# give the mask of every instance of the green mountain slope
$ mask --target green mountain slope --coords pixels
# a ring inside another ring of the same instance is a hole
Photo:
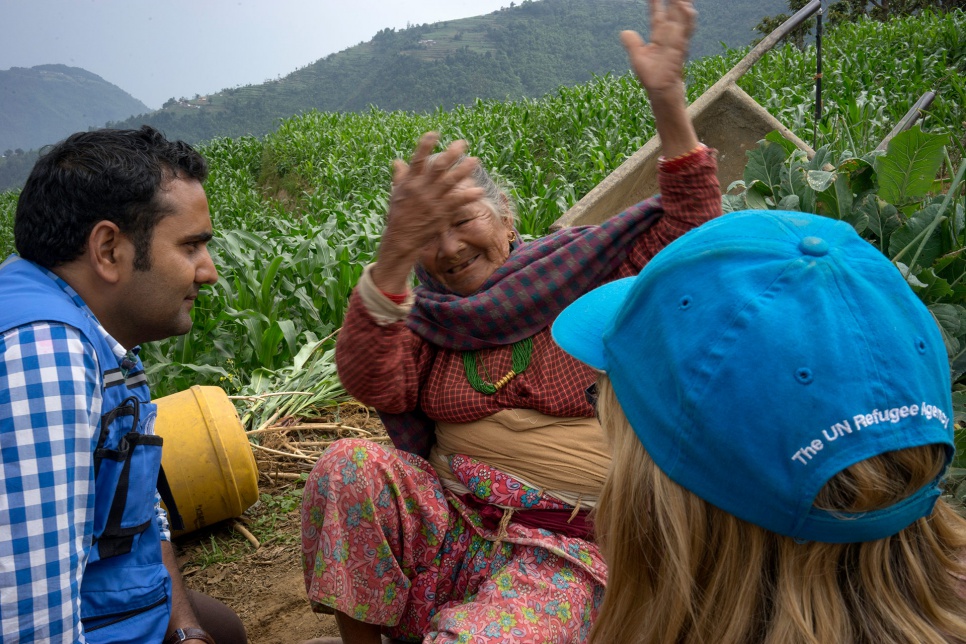
[[[389,110],[428,111],[471,103],[476,99],[536,97],[562,86],[585,82],[595,75],[626,71],[628,62],[616,36],[621,29],[633,28],[646,33],[646,4],[640,0],[526,0],[521,4],[481,16],[412,27],[404,30],[383,29],[370,41],[329,56],[279,79],[264,84],[226,90],[199,100],[184,102],[171,100],[162,111],[112,124],[127,128],[150,122],[170,136],[196,142],[222,136],[262,135],[274,129],[281,118],[315,109],[321,111],[362,111],[371,106]],[[754,39],[753,27],[761,18],[786,9],[786,0],[731,0],[727,3],[698,0],[699,23],[691,55],[698,57],[720,52],[722,43],[730,47],[744,46]]]
[[[0,151],[21,149],[29,150],[58,141],[73,132],[103,125],[107,122],[145,113],[149,110],[143,103],[97,75],[79,68],[62,65],[43,65],[29,68],[16,67],[0,72]]]
[[[316,110],[324,112],[366,111],[371,105],[385,110],[432,111],[485,99],[539,97],[561,86],[574,86],[598,75],[627,72],[627,59],[617,37],[620,30],[630,28],[646,33],[648,21],[645,0],[524,0],[522,4],[472,18],[413,26],[403,30],[383,29],[367,42],[323,58],[277,80],[228,90],[189,101],[169,100],[163,109],[149,114],[144,106],[92,121],[79,122],[53,133],[39,133],[36,143],[0,145],[0,152],[6,147],[27,149],[58,140],[69,132],[107,124],[114,127],[137,127],[148,122],[172,137],[196,143],[220,137],[262,136],[275,130],[283,118]],[[764,17],[787,9],[787,0],[696,0],[699,16],[691,54],[694,59],[721,52],[722,44],[732,48],[747,45],[756,37],[753,27]],[[22,186],[36,155],[31,152],[0,159],[0,190]],[[0,105],[0,134],[31,131],[26,120],[44,105]],[[15,127],[2,119],[22,119]],[[71,69],[61,66],[45,66],[57,70]]]

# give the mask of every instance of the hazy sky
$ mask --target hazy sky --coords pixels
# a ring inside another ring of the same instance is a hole
[[[486,14],[510,4],[509,0],[0,0],[0,70],[44,64],[63,64],[83,68],[108,80],[155,110],[168,98],[208,93],[240,85],[260,83],[287,74],[322,57],[370,39],[378,30]]]

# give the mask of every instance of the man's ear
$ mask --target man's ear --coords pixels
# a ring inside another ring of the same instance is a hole
[[[95,224],[87,240],[87,250],[88,260],[91,268],[100,279],[110,284],[116,284],[129,269],[133,260],[133,248],[130,242],[120,231],[116,224],[107,220],[101,220]]]

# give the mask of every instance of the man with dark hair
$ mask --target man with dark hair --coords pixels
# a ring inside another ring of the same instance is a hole
[[[156,415],[138,353],[140,344],[188,332],[191,326],[190,311],[201,286],[216,282],[217,272],[206,247],[213,234],[203,182],[207,175],[207,162],[186,143],[169,141],[147,125],[139,130],[102,130],[75,134],[53,147],[37,161],[20,196],[14,223],[16,254],[0,264],[0,642],[246,642],[245,630],[237,616],[221,602],[184,588],[170,539],[168,521],[157,490],[168,491],[160,465],[162,440],[153,430]],[[180,519],[168,496],[172,525]]]

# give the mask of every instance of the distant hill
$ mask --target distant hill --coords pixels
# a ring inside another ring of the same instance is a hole
[[[0,72],[0,153],[9,150],[30,150],[58,141],[73,132],[103,126],[106,122],[124,119],[150,111],[146,105],[97,75],[79,68],[62,65],[42,65],[29,68],[16,67]]]
[[[161,110],[152,112],[130,97],[139,107],[123,110],[121,114],[70,126],[56,134],[39,134],[40,143],[14,145],[26,149],[57,140],[70,131],[87,129],[90,124],[127,128],[149,123],[170,137],[197,143],[217,137],[261,136],[276,129],[280,120],[307,111],[364,111],[371,105],[382,109],[417,111],[445,109],[483,99],[538,97],[561,86],[583,83],[595,75],[627,72],[628,64],[617,34],[628,27],[647,34],[646,0],[525,0],[489,14],[464,19],[412,26],[404,30],[382,29],[369,41],[328,56],[273,82],[230,89],[195,99],[170,99]],[[697,58],[721,52],[722,46],[739,47],[750,44],[758,35],[753,28],[762,18],[787,10],[787,0],[696,0],[699,16],[690,56]],[[22,185],[36,154],[31,153],[0,159],[0,191]],[[10,133],[31,131],[26,123],[11,129],[6,120],[15,117],[25,121],[44,105],[9,106],[0,101],[0,140]],[[98,76],[63,66],[42,66],[33,70],[75,71],[104,83]],[[5,96],[3,74],[31,72],[16,68],[0,74],[0,97]]]
[[[274,130],[281,118],[314,109],[321,111],[362,111],[372,105],[382,109],[421,111],[470,103],[479,98],[501,99],[540,96],[560,86],[585,82],[595,74],[627,72],[626,56],[616,35],[629,27],[647,33],[646,3],[640,0],[525,0],[521,3],[478,17],[412,26],[403,30],[383,29],[369,41],[319,60],[276,81],[233,89],[188,101],[169,100],[161,111],[115,123],[119,127],[133,127],[149,122],[170,136],[196,142],[219,136],[261,135]],[[764,17],[787,10],[787,0],[698,0],[699,21],[691,52],[694,58],[721,52],[722,46],[737,47],[751,43],[756,37],[753,27]]]

